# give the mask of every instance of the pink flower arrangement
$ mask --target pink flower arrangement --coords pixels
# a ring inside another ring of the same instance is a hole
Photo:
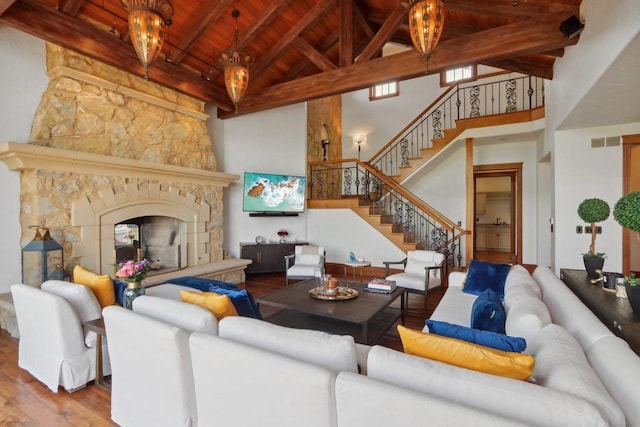
[[[277,233],[278,236],[283,237],[288,235],[288,232],[285,230],[279,230]]]
[[[148,260],[144,259],[139,261],[130,260],[123,263],[114,264],[115,276],[128,282],[138,282],[143,280],[146,276],[147,271],[151,268]]]

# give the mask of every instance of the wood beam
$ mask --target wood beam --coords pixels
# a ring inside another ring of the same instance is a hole
[[[71,16],[76,16],[85,2],[85,0],[61,0],[60,2],[59,9],[65,13]]]
[[[358,61],[368,61],[379,53],[382,49],[384,45],[393,35],[399,26],[404,20],[407,12],[404,6],[398,4],[391,14],[376,34],[358,57]]]
[[[0,0],[0,16],[16,2],[16,0]]]
[[[375,33],[365,16],[360,7],[356,3],[354,10],[354,22],[360,26],[363,30],[368,38],[368,39],[372,39],[374,37]]]
[[[340,33],[339,56],[339,63],[340,67],[344,67],[352,65],[354,61],[353,46],[354,34],[353,36],[354,24],[353,16],[354,14],[353,8],[354,8],[353,0],[340,0]]]
[[[251,69],[251,75],[254,80],[260,76],[273,61],[277,57],[307,28],[315,23],[330,9],[335,6],[336,0],[324,0],[319,2],[299,21],[285,34],[281,37],[279,41],[267,52],[263,56],[259,58]]]
[[[43,5],[36,0],[22,0],[17,2],[0,17],[0,21],[12,27],[36,37],[82,54],[140,77],[144,77],[144,69],[132,46],[104,31],[100,30],[85,22]],[[164,61],[156,61],[149,71],[151,80],[157,83],[194,97],[202,101],[209,102],[222,110],[233,110],[233,106],[225,92],[205,82],[196,74]]]
[[[553,69],[554,59],[540,55],[525,55],[517,58],[511,58],[497,61],[487,62],[483,64],[493,67],[520,73],[527,75],[544,78],[545,79],[552,80],[553,76]]]
[[[177,64],[181,62],[193,45],[198,39],[213,23],[219,19],[221,15],[231,4],[234,0],[220,0],[222,1],[210,2],[200,15],[202,18],[190,26],[190,31],[180,40],[174,44],[174,47],[171,52],[172,61]]]
[[[493,16],[499,16],[517,19],[529,19],[533,16],[540,16],[550,14],[561,13],[570,15],[578,11],[579,7],[573,4],[566,4],[557,1],[537,0],[493,0],[489,1],[483,0],[448,0],[444,3],[447,10],[458,10],[476,14],[483,14]]]
[[[333,70],[338,67],[334,64],[322,54],[318,51],[301,37],[297,37],[294,42],[294,46],[299,50],[310,60],[323,71]]]
[[[331,35],[324,40],[320,46],[316,49],[319,53],[323,55],[335,45],[339,40],[339,29],[336,29]],[[305,61],[301,61],[294,65],[284,77],[282,81],[286,82],[287,81],[294,80],[307,66],[311,64],[310,59]]]
[[[241,31],[238,36],[238,40],[239,48],[242,49],[253,41],[257,37],[258,37],[265,28],[277,17],[281,10],[285,8],[293,0],[279,0],[275,1],[270,1],[267,6],[260,13],[250,25]],[[213,68],[210,73],[210,79],[213,80],[224,71],[217,68]],[[231,50],[234,46],[230,43],[223,51]],[[252,80],[256,77],[252,75]]]
[[[239,108],[239,115],[276,107],[365,88],[380,81],[395,79],[402,80],[417,77],[426,73],[424,62],[417,51],[413,50],[373,60],[272,86],[246,96]],[[486,63],[575,44],[578,38],[567,40],[558,29],[559,22],[540,22],[534,21],[520,22],[484,31],[479,33],[441,42],[435,50],[428,64],[429,74],[436,73],[446,69],[470,63]],[[227,114],[219,111],[218,117],[225,118]]]

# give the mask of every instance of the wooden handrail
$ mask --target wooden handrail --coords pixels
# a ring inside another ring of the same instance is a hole
[[[381,154],[389,148],[396,140],[410,129],[414,124],[420,120],[424,114],[425,114],[436,105],[445,97],[451,92],[458,89],[459,84],[454,86],[451,86],[444,92],[434,101],[427,107],[423,110],[408,124],[399,132],[386,144],[371,157],[369,161],[370,162],[377,158]]]
[[[369,163],[356,160],[356,162],[364,169],[371,173],[395,191],[400,194],[421,210],[437,221],[451,232],[456,230],[463,234],[467,234],[467,231],[460,227],[434,208],[429,205],[398,183],[369,164]]]

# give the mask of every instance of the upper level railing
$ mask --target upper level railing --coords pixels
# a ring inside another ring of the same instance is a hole
[[[432,147],[432,140],[444,138],[444,130],[455,128],[455,120],[474,118],[530,110],[544,106],[544,87],[542,78],[526,76],[488,83],[468,85],[463,87],[459,85],[451,87],[420,114],[372,157],[369,163],[389,176],[399,175],[401,167],[409,166],[409,159],[421,157],[420,150]]]
[[[415,243],[417,249],[435,250],[444,254],[450,266],[460,266],[462,259],[460,240],[466,231],[387,176],[368,164],[355,159],[344,159],[309,163],[308,177],[309,195],[311,199],[338,199],[352,197],[357,198],[359,203],[368,205],[371,213],[389,218],[387,222],[393,224],[393,232],[403,233],[408,242]]]

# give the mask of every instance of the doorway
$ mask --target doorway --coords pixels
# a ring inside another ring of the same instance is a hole
[[[623,194],[636,191],[640,191],[640,134],[623,136]],[[640,239],[637,234],[623,227],[623,274],[628,275],[632,273],[640,274]]]
[[[474,236],[474,245],[473,258],[478,260],[502,263],[521,263],[522,214],[521,179],[521,173],[522,163],[516,164],[484,165],[474,167],[474,216],[475,222],[473,230]]]

